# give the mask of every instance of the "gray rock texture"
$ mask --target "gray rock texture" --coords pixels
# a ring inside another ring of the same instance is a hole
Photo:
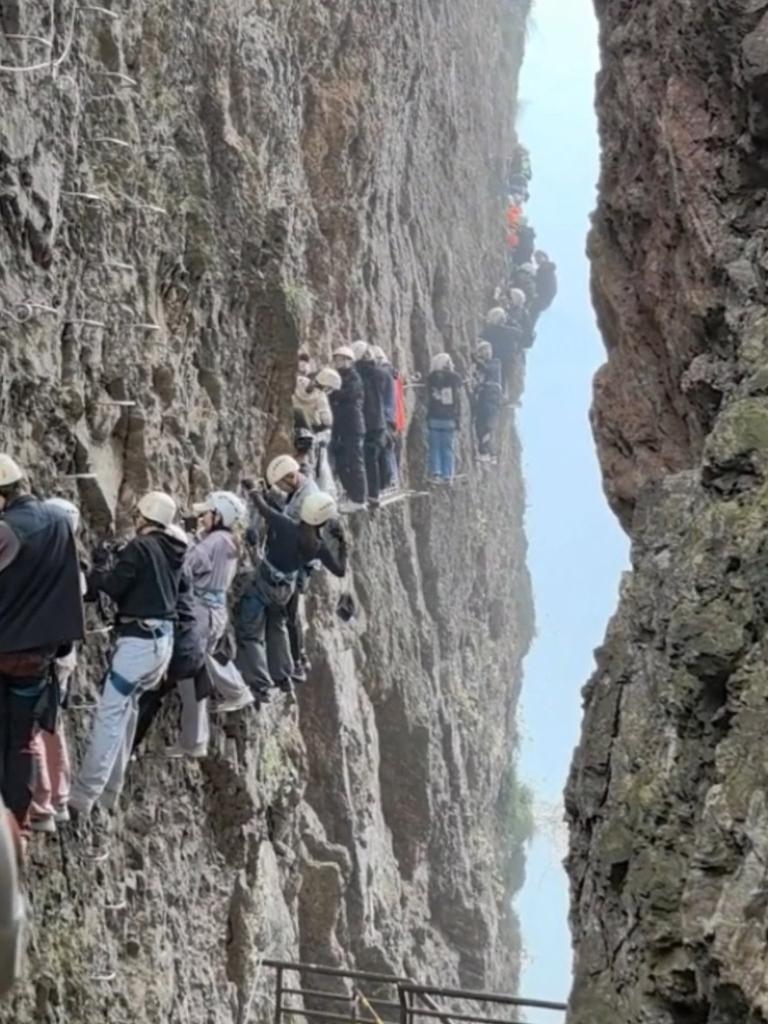
[[[599,2],[604,63],[597,89],[604,148],[600,201],[591,242],[596,303],[610,356],[597,381],[593,418],[609,497],[632,537],[632,570],[622,583],[621,601],[585,693],[585,724],[568,786],[567,804],[571,825],[572,922],[577,954],[571,1024],[737,1024],[767,1020],[766,950],[766,697],[766,511],[768,507],[768,324],[766,320],[766,2],[718,1],[704,5],[655,1],[648,4]]]
[[[363,335],[381,343],[408,375],[427,371],[430,354],[447,347],[467,369],[479,312],[503,272],[503,169],[514,140],[515,97],[527,3],[503,0],[103,0],[107,6],[17,0],[0,5],[0,442],[31,468],[36,490],[72,497],[82,505],[87,543],[126,529],[135,497],[148,487],[168,487],[184,503],[255,472],[286,442],[298,347],[326,359],[336,343]],[[211,756],[199,765],[166,762],[160,752],[174,732],[170,707],[131,774],[104,863],[87,861],[80,846],[35,838],[28,866],[34,925],[28,980],[0,1019],[17,1024],[109,1021],[113,1024],[243,1024],[265,1018],[263,956],[288,956],[504,989],[517,982],[519,936],[507,895],[520,883],[520,850],[509,836],[520,668],[533,628],[522,521],[524,500],[517,440],[510,422],[498,471],[474,467],[466,426],[461,447],[463,482],[454,490],[351,521],[358,620],[344,627],[332,613],[339,585],[323,580],[309,602],[313,672],[297,706],[232,716],[216,728]],[[415,397],[408,440],[411,485],[423,485],[423,413]],[[105,663],[107,640],[92,637],[83,660],[81,690],[91,692]],[[68,714],[74,751],[82,751],[89,712]]]

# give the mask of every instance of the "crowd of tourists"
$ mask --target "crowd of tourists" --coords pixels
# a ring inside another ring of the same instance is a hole
[[[180,706],[178,739],[164,750],[169,759],[201,759],[208,756],[212,717],[260,707],[277,694],[292,702],[295,688],[307,682],[311,667],[305,650],[302,602],[314,579],[324,570],[342,579],[348,568],[348,541],[341,517],[359,512],[373,514],[404,491],[406,432],[408,425],[407,387],[426,389],[422,410],[427,428],[427,483],[450,486],[456,475],[456,440],[462,425],[462,404],[469,403],[475,458],[481,463],[497,459],[501,420],[520,352],[532,345],[537,318],[553,301],[557,288],[555,264],[535,244],[535,233],[523,213],[531,170],[526,151],[520,146],[506,173],[506,276],[491,293],[493,304],[481,320],[470,374],[460,373],[450,352],[435,353],[426,379],[407,382],[382,347],[360,340],[334,348],[328,365],[317,365],[309,352],[300,351],[293,402],[293,449],[270,460],[263,480],[243,479],[238,491],[215,490],[189,509],[180,509],[171,494],[153,490],[135,501],[131,539],[85,551],[78,507],[65,497],[34,494],[27,471],[8,453],[0,456],[0,787],[14,837],[0,815],[0,946],[7,917],[18,924],[21,905],[5,883],[15,877],[16,854],[34,833],[84,833],[96,807],[110,812],[118,805],[131,759],[136,756],[168,693],[177,692]],[[82,648],[89,638],[84,608],[109,608],[110,624],[94,631],[113,634],[110,658],[80,764],[72,765],[64,725]],[[353,595],[344,591],[336,604],[340,619],[355,615]]]

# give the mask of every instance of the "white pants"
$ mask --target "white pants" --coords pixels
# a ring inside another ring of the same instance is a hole
[[[119,636],[101,698],[96,711],[86,753],[71,792],[70,806],[83,813],[89,813],[98,800],[104,807],[114,807],[122,790],[126,771],[132,748],[138,716],[138,701],[143,693],[158,686],[166,671],[171,658],[173,645],[173,628],[171,622],[149,621],[156,635],[144,637]]]
[[[176,684],[182,702],[181,719],[180,746],[185,750],[190,751],[202,745],[208,746],[210,736],[208,709],[208,699],[198,700],[196,694],[196,685],[194,679],[180,679]]]
[[[206,658],[206,668],[209,674],[212,686],[219,698],[223,701],[237,700],[243,691],[250,692],[240,672],[231,660],[222,665],[212,654],[226,630],[228,622],[227,612],[225,608],[211,608],[207,610],[210,616],[210,628]]]

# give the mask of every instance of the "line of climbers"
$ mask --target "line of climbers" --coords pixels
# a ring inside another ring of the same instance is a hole
[[[557,292],[557,268],[544,251],[535,249],[536,234],[522,210],[529,197],[528,187],[531,176],[530,160],[526,148],[519,144],[515,154],[508,164],[505,183],[506,270],[504,279],[493,291],[494,306],[488,310],[480,330],[471,374],[467,377],[456,371],[452,357],[446,352],[433,357],[427,382],[428,392],[429,481],[439,484],[452,483],[455,472],[455,439],[460,427],[461,395],[465,389],[469,394],[476,457],[479,462],[492,462],[498,454],[498,430],[504,399],[510,396],[517,354],[533,344],[537,319],[553,302]]]
[[[296,457],[302,465],[311,466],[319,483],[328,493],[335,494],[334,472],[344,492],[341,511],[352,512],[366,508],[374,511],[379,507],[382,496],[396,488],[400,482],[402,455],[406,422],[404,380],[390,363],[381,347],[359,340],[350,345],[341,345],[332,353],[333,367],[325,367],[316,372],[311,359],[305,351],[299,354],[299,373],[293,400]]]
[[[333,365],[316,371],[308,354],[302,351],[293,403],[296,452],[276,457],[267,468],[266,485],[243,480],[244,496],[216,490],[179,525],[175,500],[161,491],[144,495],[134,510],[135,536],[119,550],[101,545],[87,567],[78,554],[79,511],[63,498],[38,499],[32,495],[24,473],[9,455],[0,455],[0,791],[21,830],[53,831],[72,816],[87,817],[96,803],[111,809],[120,796],[130,756],[150,727],[166,694],[176,688],[182,705],[180,739],[167,750],[168,757],[204,757],[209,745],[209,702],[221,714],[266,702],[272,686],[292,698],[294,684],[306,681],[308,666],[302,631],[301,599],[320,566],[342,578],[347,568],[347,542],[336,511],[377,510],[385,493],[401,483],[406,416],[405,381],[380,348],[361,340],[334,350]],[[433,356],[427,387],[428,471],[432,484],[452,483],[455,475],[455,438],[460,427],[462,391],[469,390],[477,458],[482,462],[494,459],[503,398],[510,395],[516,353],[532,344],[537,316],[552,303],[557,288],[555,265],[540,251],[534,251],[535,233],[522,216],[530,169],[522,146],[509,170],[507,270],[482,327],[469,380],[457,373],[448,352]],[[103,594],[115,605],[115,645],[82,763],[70,788],[70,768],[60,709],[66,703],[77,661],[76,645],[85,639],[83,602],[100,602]],[[355,614],[351,596],[344,594],[336,610],[343,619]],[[344,493],[338,503],[334,473]]]
[[[1,454],[0,465],[0,792],[23,837],[30,831],[55,832],[58,823],[85,821],[96,804],[108,809],[117,806],[131,754],[147,732],[167,692],[177,688],[182,705],[180,739],[165,751],[169,757],[201,758],[208,752],[209,708],[222,714],[265,702],[273,685],[291,697],[293,684],[307,679],[298,605],[312,573],[323,567],[342,578],[347,569],[347,545],[334,498],[323,492],[290,455],[278,456],[267,468],[268,487],[243,480],[245,500],[230,491],[215,491],[194,508],[185,530],[176,520],[178,506],[166,492],[145,494],[134,508],[134,535],[122,548],[98,547],[87,567],[80,557],[78,509],[59,497],[42,500],[33,496],[23,470],[9,455]],[[72,782],[61,708],[66,706],[77,661],[77,645],[86,640],[84,602],[99,602],[104,594],[114,606],[114,647],[82,760]],[[229,607],[233,609],[234,645],[229,641]],[[345,595],[342,611],[349,617],[349,595]]]

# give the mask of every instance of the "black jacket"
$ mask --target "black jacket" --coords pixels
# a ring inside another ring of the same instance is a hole
[[[473,393],[473,403],[475,410],[485,412],[498,410],[502,402],[502,374],[500,361],[496,358],[492,358],[484,363],[478,363],[475,372],[475,385]]]
[[[204,663],[207,643],[207,637],[199,619],[195,613],[195,599],[192,579],[188,571],[183,568],[180,576],[174,633],[174,641],[172,657],[168,670],[169,677],[174,680],[192,678],[197,675]]]
[[[530,262],[534,254],[536,234],[534,229],[529,225],[522,225],[518,230],[518,245],[514,251],[514,261],[517,266]]]
[[[342,437],[364,434],[366,427],[363,413],[364,391],[362,380],[354,367],[349,367],[338,370],[342,383],[341,388],[331,393],[330,401],[334,419],[332,431],[334,436]]]
[[[487,324],[481,330],[480,337],[490,343],[492,347],[494,358],[499,359],[503,362],[509,359],[515,349],[522,345],[524,338],[523,329],[518,326]]]
[[[458,374],[450,370],[430,371],[427,381],[428,397],[428,418],[439,420],[452,420],[457,429],[460,423],[460,393],[462,382]]]
[[[84,638],[84,624],[79,565],[73,532],[65,516],[31,496],[25,495],[11,502],[0,518],[13,531],[20,543],[20,548],[14,560],[0,574],[0,653],[12,653],[47,647],[53,647]]]
[[[134,537],[120,552],[117,563],[113,569],[94,569],[87,576],[88,591],[85,600],[94,600],[98,592],[103,592],[113,600],[117,607],[118,621],[125,618],[175,620],[181,573],[186,547],[182,540],[160,530]]]
[[[389,393],[393,388],[392,375],[372,361],[360,361],[355,365],[363,383],[364,393],[363,413],[366,431],[384,431],[387,426],[387,402]]]
[[[326,524],[320,529],[302,522],[298,522],[272,507],[259,492],[252,492],[251,497],[256,508],[268,523],[268,533],[265,548],[265,558],[271,567],[281,573],[292,574],[307,566],[310,562],[318,560],[336,576],[342,577],[346,573],[348,555],[347,544],[341,524],[336,521]]]
[[[545,261],[538,266],[536,277],[536,291],[535,306],[537,313],[545,310],[551,305],[557,293],[557,285],[556,264],[551,261]]]

